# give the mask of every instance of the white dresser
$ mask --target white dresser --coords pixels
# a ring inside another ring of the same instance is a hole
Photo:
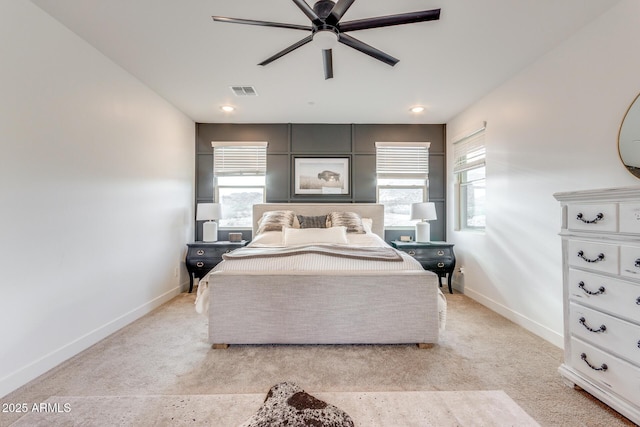
[[[562,230],[564,318],[565,361],[558,370],[570,386],[577,385],[640,425],[640,187],[558,193],[553,196],[562,204]]]

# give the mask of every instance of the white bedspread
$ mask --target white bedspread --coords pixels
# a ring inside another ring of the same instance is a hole
[[[387,272],[391,272],[393,278],[404,271],[411,274],[417,271],[423,271],[421,264],[411,256],[401,251],[397,251],[402,258],[402,262],[390,262],[337,257],[313,253],[304,253],[283,257],[264,257],[240,259],[226,259],[221,262],[204,278],[200,282],[197,289],[196,308],[197,313],[207,313],[209,302],[208,281],[216,275],[223,274],[261,275],[273,273],[295,275],[310,272],[316,274],[324,272],[328,275],[336,275],[336,271],[342,275],[357,274],[361,275],[364,273],[378,276]],[[390,247],[387,243],[374,233],[354,234],[347,234],[348,244],[357,247]],[[268,232],[261,235],[246,246],[260,248],[283,248],[281,232]],[[446,316],[446,300],[443,294],[439,292],[438,302],[440,319],[440,328],[443,329]]]
[[[312,253],[303,253],[285,257],[236,259],[226,259],[217,265],[213,272],[241,272],[245,274],[262,274],[275,271],[295,274],[303,271],[324,272],[331,275],[336,272],[365,271],[409,271],[422,270],[421,264],[409,255],[401,251],[397,251],[402,258],[402,262],[389,262],[328,256]],[[348,234],[349,246],[360,247],[390,247],[375,234],[368,233],[366,234]],[[282,248],[281,239],[277,239],[280,232],[272,232],[268,239],[257,239],[257,243],[250,243],[247,247],[264,248]]]

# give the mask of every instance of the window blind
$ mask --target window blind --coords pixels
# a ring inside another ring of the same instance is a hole
[[[213,169],[215,177],[226,176],[266,176],[266,158],[267,142],[212,142],[214,153],[214,167]]]
[[[376,170],[378,178],[415,178],[426,179],[428,176],[428,164],[430,143],[426,142],[376,142]]]
[[[486,125],[481,128],[464,137],[459,139],[453,143],[454,153],[454,173],[459,173],[480,167],[485,166],[485,156],[486,152],[485,147],[485,133]]]

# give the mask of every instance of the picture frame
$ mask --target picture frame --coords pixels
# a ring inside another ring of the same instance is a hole
[[[349,181],[350,173],[350,157],[295,157],[293,174],[294,178],[294,195],[325,195],[329,196],[342,195],[350,195],[350,189]]]

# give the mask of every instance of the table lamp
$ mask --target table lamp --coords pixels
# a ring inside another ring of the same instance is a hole
[[[435,204],[431,202],[423,202],[421,203],[413,203],[411,206],[411,220],[421,220],[415,224],[416,230],[416,242],[430,242],[430,225],[428,221],[437,219]]]
[[[218,203],[197,203],[197,210],[196,221],[207,221],[203,223],[203,242],[214,242],[218,240],[217,236],[218,234],[218,223],[214,220],[221,219],[221,205]]]

